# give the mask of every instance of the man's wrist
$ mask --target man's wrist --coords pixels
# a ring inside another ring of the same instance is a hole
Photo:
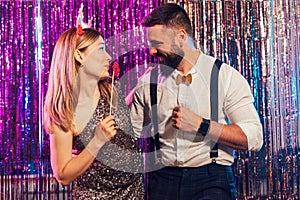
[[[210,120],[203,118],[202,117],[202,121],[198,129],[197,133],[203,136],[206,136],[208,134],[210,127]]]

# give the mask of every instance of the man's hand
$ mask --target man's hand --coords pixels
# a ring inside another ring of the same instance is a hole
[[[174,122],[173,125],[174,127],[183,131],[190,132],[197,132],[198,129],[202,121],[202,117],[199,116],[190,110],[180,106],[175,106],[172,113],[172,121]]]

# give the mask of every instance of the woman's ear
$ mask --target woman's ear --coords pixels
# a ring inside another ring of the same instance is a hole
[[[74,53],[75,60],[77,60],[81,65],[83,61],[83,56],[82,52],[77,49],[76,50]]]

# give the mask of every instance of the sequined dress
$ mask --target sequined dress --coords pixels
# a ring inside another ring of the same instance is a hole
[[[124,98],[118,98],[118,105],[116,109],[113,109],[113,115],[115,118],[117,132],[115,137],[111,141],[106,143],[100,150],[96,158],[87,170],[73,182],[72,189],[72,195],[73,199],[127,199],[144,199],[144,193],[142,181],[143,159],[136,141],[133,137],[133,132],[128,109],[125,102]],[[93,115],[87,125],[81,133],[73,139],[73,149],[80,151],[82,151],[88,143],[93,137],[96,125],[108,115],[109,111],[109,104],[102,98],[100,98],[96,109]],[[118,97],[122,97],[121,93]]]

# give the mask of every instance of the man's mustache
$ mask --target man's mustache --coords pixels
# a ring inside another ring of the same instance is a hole
[[[167,57],[167,54],[159,52],[158,50],[156,54],[155,52],[155,56],[158,57]]]

